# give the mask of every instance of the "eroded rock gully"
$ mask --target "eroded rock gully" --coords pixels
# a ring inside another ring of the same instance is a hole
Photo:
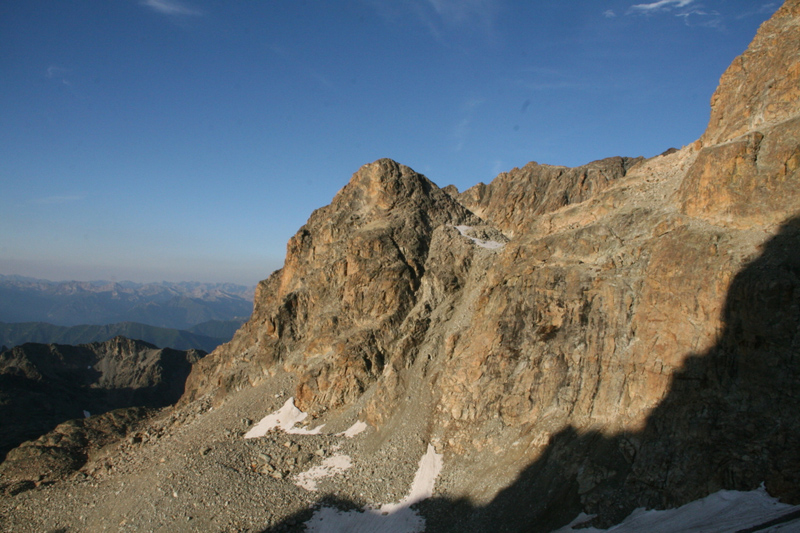
[[[372,432],[359,451],[372,462],[365,475],[389,461],[410,461],[430,442],[444,457],[444,469],[436,486],[437,496],[419,505],[431,531],[550,529],[567,523],[581,511],[598,515],[594,523],[607,526],[640,506],[676,506],[723,488],[749,490],[764,482],[772,495],[800,504],[800,155],[800,1],[789,0],[759,31],[751,47],[726,70],[714,98],[708,131],[693,145],[650,159],[610,158],[573,169],[531,163],[459,194],[453,186],[442,189],[409,168],[386,159],[363,166],[327,206],[316,211],[288,243],[285,265],[257,287],[254,314],[230,342],[195,364],[176,414],[206,404],[224,421],[226,412],[258,416],[257,410],[242,399],[281,383],[316,423],[337,430],[356,419],[368,421]],[[360,505],[355,478],[331,490],[340,505]],[[285,527],[300,527],[305,514],[288,506],[276,514]],[[277,400],[263,393],[259,405],[275,408]]]

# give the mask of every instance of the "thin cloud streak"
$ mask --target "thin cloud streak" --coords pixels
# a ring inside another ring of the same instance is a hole
[[[187,6],[177,0],[144,0],[139,3],[160,13],[170,16],[199,16],[203,14],[202,12]]]
[[[489,39],[493,39],[493,31],[497,12],[496,0],[413,0],[400,4],[390,0],[362,0],[383,18],[394,24],[400,19],[410,15],[418,23],[424,26],[435,39],[447,44],[446,32],[451,31],[476,30],[485,34]]]
[[[771,14],[775,12],[778,8],[779,4],[773,2],[769,2],[762,5],[757,9],[756,9],[739,14],[736,18],[741,19],[756,15],[758,15],[766,13]]]
[[[719,29],[723,27],[722,17],[720,13],[716,11],[709,11],[705,10],[703,5],[699,4],[694,4],[695,0],[659,0],[659,1],[647,4],[639,4],[631,6],[627,14],[636,14],[648,16],[658,13],[666,13],[675,11],[674,16],[682,18],[684,22],[687,26],[696,26],[714,28]]]
[[[71,73],[71,70],[54,65],[50,65],[46,70],[45,77],[50,80],[59,81],[64,85],[71,88],[73,83],[67,78],[67,74]]]
[[[676,14],[676,16],[683,18],[686,25],[689,26],[698,26],[714,28],[718,29],[723,27],[721,15],[718,11],[704,11],[699,8],[694,8],[682,13]],[[705,18],[698,22],[695,22],[695,18],[689,18],[694,15]]]
[[[459,152],[463,150],[464,146],[470,135],[471,131],[471,125],[473,121],[475,110],[485,101],[482,99],[474,98],[466,101],[463,107],[466,115],[454,128],[453,133],[453,137],[455,141],[454,151]]]
[[[668,11],[674,8],[682,8],[687,6],[694,2],[694,0],[659,0],[659,1],[647,4],[640,4],[632,5],[629,12],[636,12],[644,14],[653,13],[659,11]]]
[[[442,21],[449,25],[460,25],[474,18],[482,21],[491,20],[494,12],[493,2],[490,0],[427,0]]]

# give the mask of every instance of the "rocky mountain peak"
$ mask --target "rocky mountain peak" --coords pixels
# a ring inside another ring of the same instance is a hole
[[[210,380],[205,371],[194,372],[188,383],[189,397],[212,390],[225,394],[216,384],[227,382],[233,387],[242,379],[257,383],[274,361],[282,361],[302,377],[297,393],[299,405],[308,408],[325,409],[356,397],[382,372],[398,328],[418,299],[433,238],[437,228],[448,225],[457,235],[456,225],[482,225],[480,219],[424,176],[389,159],[382,159],[360,168],[328,205],[315,211],[304,226],[289,240],[284,267],[258,286],[252,318],[232,341],[200,366],[217,365],[210,373],[227,372],[232,359],[240,372],[234,382],[219,377]],[[333,379],[331,373],[344,373],[345,377]]]
[[[138,351],[147,350],[158,350],[158,347],[150,343],[140,340],[132,339],[118,335],[109,340],[93,344],[96,350],[104,353],[122,355],[129,355]]]
[[[385,158],[363,166],[354,174],[350,181],[337,195],[333,200],[332,204],[356,200],[363,202],[362,209],[368,209],[372,207],[384,210],[390,210],[398,204],[426,203],[427,197],[436,186],[425,177],[406,166]]]
[[[798,22],[800,3],[796,0],[787,0],[773,16],[763,24],[747,50],[734,60],[722,76],[718,87],[711,100],[711,115],[708,127],[701,139],[703,145],[719,144],[732,140],[748,132],[777,124],[797,115],[800,108],[800,26]]]
[[[800,190],[797,173],[800,168],[800,22],[800,0],[788,0],[759,30],[751,46],[735,60],[722,76],[719,87],[712,98],[712,110],[708,128],[698,144],[700,150],[697,159],[681,185],[679,193],[683,211],[689,215],[723,227],[745,229],[764,224],[771,225],[781,224],[800,204]]]

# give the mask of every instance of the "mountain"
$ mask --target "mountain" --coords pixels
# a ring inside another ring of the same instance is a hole
[[[76,475],[41,467],[39,480],[21,477],[0,504],[12,527],[25,531],[51,527],[230,530],[550,531],[561,528],[608,528],[640,508],[678,508],[693,502],[743,501],[730,492],[755,495],[771,513],[739,513],[734,522],[713,524],[716,531],[759,531],[780,524],[797,531],[800,508],[800,0],[787,0],[724,74],[712,99],[709,127],[697,143],[650,159],[614,157],[572,168],[530,163],[460,193],[387,158],[361,167],[326,207],[316,210],[288,244],[284,267],[257,285],[252,315],[231,340],[194,364],[178,405],[146,423],[157,442],[138,442],[136,429],[100,460],[88,461]]]
[[[161,347],[167,347],[179,350],[196,349],[209,352],[230,339],[245,320],[209,321],[192,327],[190,331],[156,327],[133,322],[128,322],[104,325],[57,326],[39,322],[9,324],[0,322],[0,346],[12,347],[26,343],[55,344],[74,345],[106,341],[118,336],[140,340]]]
[[[176,402],[183,392],[185,380],[192,364],[204,356],[205,352],[194,350],[184,351],[158,348],[145,342],[116,337],[111,340],[74,346],[30,343],[0,352],[0,441],[0,453],[4,454],[27,439],[37,437],[49,431],[59,423],[70,419],[83,418],[86,412],[97,414],[120,408],[134,406],[161,407]]]
[[[74,326],[84,324],[107,324],[123,322],[137,322],[165,328],[186,329],[200,323],[212,320],[227,320],[248,316],[252,310],[252,288],[230,284],[213,284],[192,282],[139,284],[131,282],[109,282],[105,281],[85,282],[54,282],[16,276],[0,276],[0,322],[44,322],[62,326]]]

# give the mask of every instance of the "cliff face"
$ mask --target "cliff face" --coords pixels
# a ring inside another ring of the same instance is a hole
[[[406,318],[416,302],[425,272],[425,263],[435,230],[445,225],[476,223],[479,219],[423,176],[390,160],[380,160],[359,170],[328,206],[314,212],[307,223],[288,243],[285,266],[257,287],[255,310],[250,321],[237,333],[231,343],[220,348],[191,375],[187,391],[190,398],[206,392],[223,393],[247,380],[254,384],[282,366],[300,376],[298,399],[303,408],[317,410],[335,407],[354,400],[376,380],[388,365],[395,364],[395,345]]]
[[[411,414],[424,422],[424,437],[451,461],[449,496],[483,502],[498,498],[498,488],[515,482],[515,497],[531,498],[520,521],[583,509],[608,518],[636,507],[680,504],[721,488],[750,489],[763,482],[776,495],[800,502],[800,225],[800,1],[789,0],[759,32],[750,48],[728,68],[713,99],[709,129],[695,145],[650,160],[613,158],[572,169],[530,164],[461,193],[443,190],[408,168],[386,159],[362,167],[327,207],[317,210],[288,244],[285,267],[258,286],[253,316],[231,341],[194,366],[183,403],[210,394],[220,401],[235,390],[285,372],[295,375],[297,406],[318,416],[356,409],[381,431],[388,431]],[[494,456],[488,479],[481,453]],[[492,520],[487,506],[482,520]]]

